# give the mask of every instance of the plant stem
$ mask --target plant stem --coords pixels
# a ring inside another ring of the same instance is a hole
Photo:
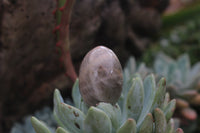
[[[57,24],[58,24],[55,29],[55,32],[57,29],[57,33],[58,41],[56,45],[56,46],[60,48],[62,53],[61,58],[61,60],[66,70],[66,74],[74,83],[77,77],[77,75],[76,73],[73,65],[72,60],[70,53],[70,45],[69,32],[69,28],[71,16],[72,9],[75,2],[75,0],[57,0],[57,7],[56,12]]]

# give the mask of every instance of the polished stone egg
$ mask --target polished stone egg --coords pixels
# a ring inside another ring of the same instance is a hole
[[[123,78],[123,74],[121,65],[117,57],[112,50],[106,47],[102,46],[98,46],[87,53],[87,54],[84,58],[80,67],[79,76],[79,86],[81,95],[85,103],[89,106],[94,106],[98,104],[99,102],[103,102],[110,103],[114,105],[118,100],[121,94],[122,88]]]

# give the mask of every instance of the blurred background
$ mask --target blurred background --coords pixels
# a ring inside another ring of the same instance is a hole
[[[76,0],[72,13],[70,25],[70,51],[75,70],[78,74],[80,64],[85,54],[90,50],[96,46],[101,45],[107,46],[115,52],[119,59],[123,68],[130,56],[134,56],[137,62],[144,62],[149,68],[153,68],[155,59],[160,52],[164,53],[175,62],[178,57],[185,53],[189,58],[190,67],[200,62],[200,0],[94,0]],[[71,89],[73,82],[69,77],[65,75],[65,70],[59,61],[60,57],[60,53],[56,47],[56,35],[52,33],[57,21],[52,13],[56,7],[56,0],[0,0],[0,132],[5,133],[23,133],[27,132],[31,133],[29,121],[30,115],[35,114],[45,119],[52,117],[51,111],[52,105],[52,95],[55,88],[59,88],[62,92],[63,96],[67,98],[69,103],[71,98]],[[184,128],[186,133],[199,133],[200,123],[198,115],[200,108],[200,97],[197,98],[196,103],[188,101],[187,98],[180,99],[178,107],[180,107],[175,116],[179,119],[178,122]],[[195,97],[200,89],[200,80],[196,77],[191,89],[195,89]],[[197,67],[193,73],[199,73],[199,67]],[[186,106],[191,108],[187,110],[182,111]],[[55,126],[53,120],[48,124]],[[194,96],[193,93],[189,91],[189,96]]]

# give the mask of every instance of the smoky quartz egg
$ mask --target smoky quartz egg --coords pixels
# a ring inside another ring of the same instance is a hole
[[[117,57],[112,50],[106,47],[102,46],[98,46],[87,53],[87,54],[84,58],[80,67],[79,76],[79,86],[81,95],[85,103],[89,106],[94,106],[100,102],[104,102],[114,104],[117,102],[121,94],[122,88],[123,79],[122,68],[120,63]]]

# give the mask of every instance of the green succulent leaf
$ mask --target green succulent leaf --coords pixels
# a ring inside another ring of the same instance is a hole
[[[136,62],[134,57],[130,57],[126,66],[126,67],[131,75],[133,75],[135,73],[136,69]]]
[[[84,121],[84,133],[111,133],[112,131],[112,126],[110,118],[106,115],[106,113],[99,109],[95,107],[90,107],[88,111],[87,115]]]
[[[41,121],[40,122],[37,118],[33,117],[31,119],[31,123],[32,123],[34,130],[35,128],[36,133],[51,133],[47,126]]]
[[[158,88],[157,88],[155,96],[154,101],[151,108],[151,112],[157,107],[159,107],[160,109],[161,105],[163,105],[165,99],[166,87],[166,82],[165,78],[164,78],[160,79],[160,80],[158,84]]]
[[[118,130],[117,133],[136,133],[137,129],[136,128],[136,123],[134,119],[129,118]]]
[[[142,111],[140,116],[137,122],[137,126],[138,128],[146,116],[150,111],[151,107],[153,103],[156,89],[155,79],[153,74],[152,74],[148,76],[144,79],[144,102]]]
[[[64,127],[66,126],[62,124],[64,123],[61,122],[61,119],[60,121],[58,115],[55,114],[59,112],[57,111],[60,110],[60,104],[63,103],[64,103],[64,101],[58,89],[55,89],[54,94],[54,108],[53,113],[56,120],[60,126]]]
[[[187,54],[183,54],[183,55],[179,57],[177,63],[178,67],[181,72],[181,76],[182,74],[181,79],[182,82],[186,82],[187,79],[186,78],[189,73],[190,67],[190,63],[189,56]]]
[[[73,87],[72,94],[76,106],[80,108],[81,110],[75,107],[65,104],[61,95],[60,94],[59,90],[56,89],[54,93],[54,114],[57,121],[60,126],[56,131],[56,133],[137,133],[153,133],[151,132],[160,133],[174,133],[174,122],[170,119],[174,111],[176,102],[175,100],[170,101],[169,94],[165,94],[166,92],[165,88],[166,82],[164,78],[161,79],[156,87],[155,79],[153,74],[146,77],[143,83],[140,74],[131,75],[131,79],[127,82],[126,86],[126,90],[121,100],[122,106],[122,113],[119,104],[114,105],[114,106],[108,103],[100,103],[95,107],[91,106],[88,110],[88,107],[81,98],[79,90],[78,79],[76,81]],[[37,133],[50,133],[49,129],[40,121],[33,117],[32,120],[33,125]],[[182,130],[179,129],[175,132],[181,133]],[[152,111],[154,115],[154,119],[153,121]],[[86,117],[84,114],[87,113]]]
[[[84,102],[81,96],[79,89],[79,80],[77,79],[73,86],[72,91],[72,96],[75,106],[75,107],[79,108],[82,112],[87,113],[88,107]]]
[[[166,133],[174,133],[174,120],[172,119],[171,118],[167,125],[167,129]]]
[[[179,69],[178,68],[177,64],[176,63],[172,63],[168,65],[168,69],[167,76],[166,75],[164,76],[168,77],[168,82],[169,84],[173,84],[177,82],[177,80],[178,82],[180,78],[181,80],[181,73]]]
[[[173,62],[170,58],[166,56],[162,53],[159,53],[156,57],[154,65],[154,69],[156,73],[158,73],[162,75],[167,75],[168,70],[167,66],[168,64]]]
[[[138,133],[152,133],[153,131],[153,117],[151,113],[147,114],[147,115],[144,120],[143,123],[142,123]]]
[[[54,104],[57,106],[54,106],[54,114],[56,118],[56,119],[60,125],[62,127],[66,129],[71,132],[82,133],[83,126],[83,122],[85,118],[85,115],[78,109],[72,106],[66,104],[60,101],[59,100],[60,96],[61,98],[59,91],[57,91],[59,90],[55,91],[54,96]]]
[[[137,121],[137,120],[139,117],[143,107],[144,97],[144,89],[142,81],[140,77],[136,77],[134,80],[134,82],[132,86],[129,91],[128,95],[127,96],[126,108],[127,112],[127,117],[125,118],[132,118]]]
[[[155,123],[155,133],[165,133],[166,132],[167,124],[167,123],[164,113],[162,112],[163,111],[158,108],[157,107],[154,111]]]
[[[73,101],[75,105],[75,107],[80,108],[81,104],[81,97],[79,89],[79,79],[76,79],[76,80],[73,86],[72,91],[72,95]]]
[[[88,106],[86,104],[83,100],[81,100],[80,109],[84,114],[86,114],[88,110]]]
[[[144,78],[148,75],[146,74],[148,74],[152,71],[147,67],[145,63],[141,63],[138,68],[137,71],[137,73],[139,73],[143,79]]]
[[[165,109],[164,107],[164,113],[167,121],[169,121],[173,114],[176,106],[176,100],[174,99],[171,101],[170,101],[166,107]]]
[[[170,100],[170,98],[169,93],[166,93],[165,96],[165,98],[161,108],[163,110],[166,108]]]
[[[118,102],[121,108],[122,112],[122,121],[125,122],[127,117],[127,110],[126,106],[127,96],[130,89],[133,85],[134,83],[134,78],[132,78],[125,84],[127,85],[123,85],[123,93],[120,95],[122,95],[119,100]]]
[[[197,82],[197,81],[200,77],[200,62],[199,62],[195,64],[192,68],[187,76],[187,81],[188,81],[187,85],[190,86]]]
[[[117,104],[113,106],[111,104],[105,103],[99,103],[97,107],[98,108],[105,112],[110,119],[112,124],[113,129],[114,131],[112,132],[116,132],[116,130],[120,127],[121,117],[121,110],[118,104]]]
[[[56,131],[56,133],[71,133],[67,131],[63,128],[61,127],[58,127]]]
[[[133,83],[133,79],[130,74],[128,70],[126,69],[124,70],[123,81],[123,88],[122,93],[124,96],[124,98],[126,98],[126,94],[127,95],[129,90]]]

